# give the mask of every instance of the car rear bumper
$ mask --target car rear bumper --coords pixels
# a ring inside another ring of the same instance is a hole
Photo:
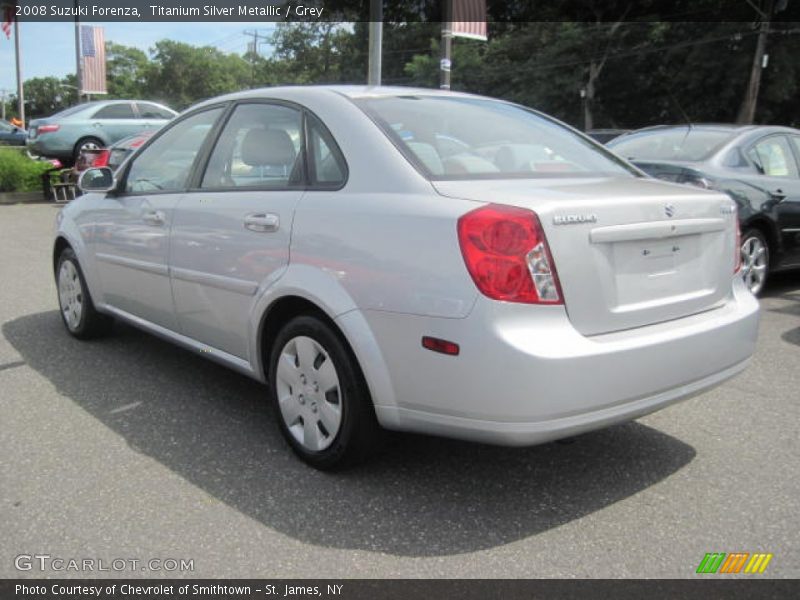
[[[586,338],[572,327],[564,307],[515,305],[480,298],[471,314],[463,319],[440,319],[367,311],[366,317],[376,336],[391,379],[395,400],[390,406],[375,398],[377,418],[385,427],[506,445],[535,444],[633,419],[714,387],[743,370],[755,349],[758,325],[758,304],[737,278],[733,292],[723,305],[705,312],[669,322]],[[423,334],[459,343],[459,356],[436,354],[420,347]]]

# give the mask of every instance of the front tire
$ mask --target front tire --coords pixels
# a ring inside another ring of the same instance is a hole
[[[303,460],[315,468],[327,470],[355,463],[367,457],[376,446],[379,429],[366,383],[353,355],[336,331],[316,316],[305,315],[294,318],[285,325],[276,338],[270,354],[269,383],[276,416],[282,433],[294,452]]]
[[[749,229],[743,232],[741,246],[742,270],[742,277],[745,284],[755,297],[762,292],[769,273],[769,247],[763,234],[758,229]]]
[[[114,321],[109,317],[100,313],[96,310],[75,254],[71,248],[65,248],[59,256],[56,271],[56,283],[61,317],[69,333],[79,339],[88,339],[108,333]]]

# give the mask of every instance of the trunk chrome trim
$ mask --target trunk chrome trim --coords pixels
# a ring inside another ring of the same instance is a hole
[[[721,231],[725,230],[728,225],[728,221],[722,218],[697,218],[672,221],[635,223],[631,224],[607,226],[595,228],[590,231],[590,241],[595,244],[666,238],[688,235]]]

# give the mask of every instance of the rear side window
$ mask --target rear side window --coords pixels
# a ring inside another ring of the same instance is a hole
[[[127,103],[123,103],[119,104],[114,104],[106,106],[95,112],[92,118],[95,119],[133,119],[135,116],[131,104]]]
[[[177,191],[185,188],[195,158],[216,121],[222,112],[222,108],[214,108],[193,115],[180,121],[160,136],[134,159],[127,176],[126,191],[130,193],[153,193]]]
[[[139,102],[137,106],[139,112],[140,118],[147,119],[172,119],[175,115],[169,111],[156,105],[148,103],[143,103]]]
[[[787,177],[798,178],[797,166],[793,154],[787,140],[782,136],[772,136],[757,143],[748,150],[748,156],[761,174],[772,177]]]
[[[211,155],[201,185],[203,189],[248,188],[263,188],[282,189],[302,184],[303,174],[302,113],[298,110],[281,104],[240,104],[234,111],[224,128]]]
[[[308,152],[309,158],[309,172],[312,186],[324,188],[339,188],[345,183],[347,170],[342,154],[327,128],[313,116],[309,116],[307,121],[309,146]]]

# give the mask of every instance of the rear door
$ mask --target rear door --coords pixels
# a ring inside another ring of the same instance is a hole
[[[779,224],[786,256],[786,263],[792,265],[800,265],[800,179],[795,178],[791,183],[796,193],[789,194],[777,207]],[[791,135],[789,138],[800,173],[800,135]]]
[[[142,131],[157,129],[173,118],[175,116],[165,109],[153,103],[141,102],[137,102],[136,104],[139,120],[140,118],[139,129]]]
[[[96,111],[90,118],[89,121],[96,134],[108,140],[109,144],[135,133],[139,130],[140,124],[131,102],[117,102],[105,106]]]
[[[198,174],[194,189],[180,200],[173,227],[171,267],[173,292],[182,333],[196,340],[245,360],[249,358],[249,318],[260,289],[279,277],[289,262],[289,246],[293,212],[304,190],[304,152],[303,111],[297,107],[277,103],[251,102],[239,104],[230,115],[208,159],[204,172]]]
[[[782,264],[800,264],[800,166],[797,159],[800,154],[800,136],[788,136],[779,134],[768,136],[757,141],[747,151],[747,156],[754,164],[760,173],[758,177],[760,185],[768,190],[776,203],[775,207],[778,229],[781,236],[783,251]]]

